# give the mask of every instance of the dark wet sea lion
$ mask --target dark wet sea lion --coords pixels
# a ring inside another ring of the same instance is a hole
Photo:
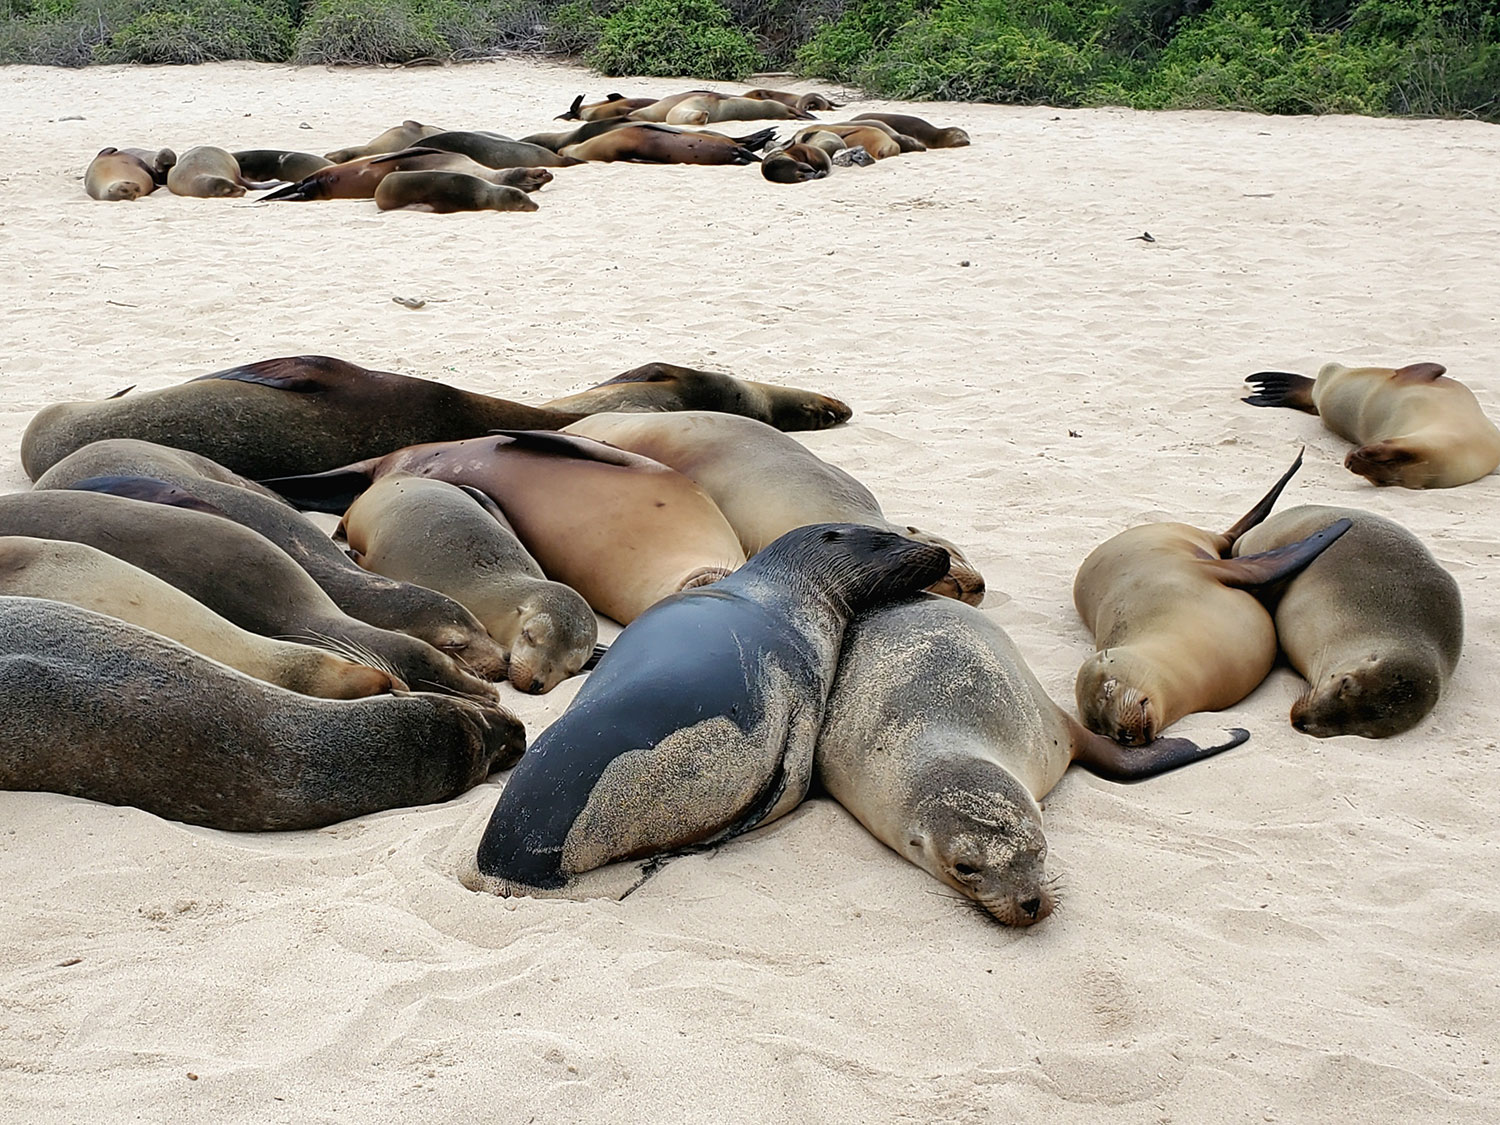
[[[531,212],[538,210],[538,205],[524,192],[514,187],[498,186],[472,175],[442,171],[404,171],[391,174],[382,180],[373,198],[381,211],[408,209],[443,214],[474,211]]]
[[[869,112],[856,115],[855,121],[876,121],[891,127],[900,134],[912,137],[929,148],[967,147],[972,142],[965,131],[956,127],[938,127],[918,117],[902,114]]]
[[[335,164],[342,163],[362,157],[394,152],[412,147],[424,138],[445,131],[439,127],[427,125],[408,119],[400,125],[387,130],[366,144],[342,148],[326,153],[326,159]]]
[[[385,178],[398,172],[415,171],[439,171],[470,175],[493,185],[514,187],[524,191],[535,190],[552,180],[552,174],[543,168],[513,168],[494,170],[463,155],[435,148],[417,147],[396,152],[366,157],[320,169],[295,183],[261,197],[259,201],[305,202],[332,199],[374,199]]]
[[[170,388],[95,402],[54,404],[40,410],[28,425],[21,442],[21,461],[32,480],[65,456],[91,442],[108,438],[135,438],[193,451],[245,476],[259,478],[319,471],[421,442],[456,440],[508,428],[557,429],[582,415],[526,406],[423,379],[368,369],[326,356],[299,356],[257,362],[203,376]]]
[[[309,698],[250,678],[155,634],[112,617],[43,599],[4,597],[0,607],[0,789],[46,791],[139,808],[169,819],[231,831],[305,830],[381,810],[449,800],[520,757],[525,736],[520,722],[495,704],[427,693],[378,696],[348,702]]]
[[[232,153],[244,176],[252,180],[267,181],[299,181],[322,168],[330,166],[332,162],[323,157],[308,153],[289,150],[255,149],[237,151]]]
[[[848,525],[817,525],[790,532],[719,584],[674,597],[642,617],[618,638],[563,715],[536,741],[505,788],[479,845],[474,869],[463,874],[466,886],[499,894],[589,895],[602,878],[579,878],[608,864],[718,843],[776,820],[801,802],[812,780],[814,749],[847,622],[855,614],[928,585],[948,567],[944,551],[879,530]]]

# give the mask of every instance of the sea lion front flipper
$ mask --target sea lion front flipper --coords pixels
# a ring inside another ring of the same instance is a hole
[[[471,485],[456,485],[460,490],[468,495],[478,503],[492,518],[513,535],[515,534],[514,527],[496,501],[486,493]]]
[[[1398,440],[1389,439],[1358,447],[1347,454],[1344,463],[1346,468],[1378,485],[1388,484],[1399,481],[1399,471],[1404,467],[1420,460],[1419,454],[1409,446]]]
[[[1222,585],[1238,588],[1265,586],[1291,577],[1306,567],[1353,525],[1349,519],[1341,518],[1318,532],[1285,546],[1257,554],[1232,559],[1204,560],[1202,565],[1212,568]]]
[[[1268,517],[1285,487],[1301,467],[1305,450],[1304,446],[1291,466],[1264,496],[1224,534],[1230,547],[1242,535],[1261,523]]]
[[[608,652],[610,646],[602,644],[596,644],[590,656],[581,667],[580,671],[588,671],[593,669]]]
[[[1245,381],[1256,387],[1256,393],[1241,400],[1247,403],[1257,406],[1294,408],[1315,414],[1319,413],[1311,397],[1315,379],[1286,372],[1264,371],[1247,376]]]
[[[329,387],[327,380],[319,376],[340,367],[353,367],[339,360],[322,356],[298,356],[259,361],[196,377],[188,382],[224,380],[260,384],[274,389],[297,393],[310,393],[326,391]]]
[[[180,487],[153,477],[120,475],[107,475],[83,479],[67,486],[67,490],[95,492],[213,514],[228,519],[228,515],[218,507],[197,497]]]
[[[117,399],[127,395],[130,391],[134,390],[136,385],[133,384],[109,396],[109,399]]]
[[[554,431],[530,430],[497,430],[487,432],[508,439],[508,443],[519,449],[576,459],[630,467],[642,464],[646,459],[600,442]]]
[[[690,370],[673,365],[656,362],[652,362],[624,372],[590,388],[594,389],[614,385],[632,383],[669,382],[679,378],[679,373]]]
[[[1128,748],[1084,728],[1080,724],[1070,723],[1078,729],[1073,730],[1076,762],[1091,773],[1110,781],[1125,783],[1141,781],[1184,766],[1190,765],[1241,745],[1249,739],[1249,732],[1243,728],[1230,728],[1227,742],[1206,747],[1202,747],[1186,738],[1158,738],[1142,747]]]
[[[274,491],[302,511],[316,511],[342,516],[353,503],[371,485],[373,468],[379,458],[320,473],[266,479],[257,482]]]
[[[1435,382],[1445,374],[1446,370],[1444,365],[1433,362],[1423,362],[1404,366],[1396,371],[1393,381],[1408,385],[1416,385]]]
[[[394,152],[378,155],[370,158],[369,162],[371,166],[378,164],[411,157],[433,155],[455,155],[449,151],[430,147],[414,146]]]

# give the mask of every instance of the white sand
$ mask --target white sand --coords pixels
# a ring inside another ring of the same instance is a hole
[[[1500,1099],[1496,768],[1499,479],[1432,493],[1377,491],[1340,467],[1347,446],[1306,415],[1243,406],[1241,376],[1256,369],[1440,360],[1500,416],[1500,130],[1482,124],[948,105],[907,109],[970,130],[973,148],[904,157],[804,186],[768,185],[755,169],[589,166],[560,173],[533,214],[380,215],[372,203],[267,206],[170,196],[111,206],[85,198],[81,171],[102,145],[330,148],[363,141],[403,118],[520,134],[546,128],[577,92],[670,92],[682,81],[605,79],[555,64],[511,62],[444,69],[341,71],[260,66],[2,71],[0,443],[11,450],[41,404],[153,388],[249,360],[313,351],[534,402],[657,359],[834,392],[857,409],[852,424],[805,440],[870,485],[888,510],[962,543],[990,581],[990,609],[1064,704],[1091,643],[1069,600],[1073,572],[1092,546],[1132,523],[1165,517],[1227,527],[1308,443],[1308,463],[1283,502],[1361,503],[1419,532],[1463,586],[1469,643],[1450,693],[1417,732],[1384,741],[1306,739],[1286,723],[1300,681],[1284,668],[1239,708],[1185,730],[1244,724],[1253,741],[1210,763],[1128,789],[1071,772],[1046,802],[1052,870],[1064,877],[1064,905],[1034,931],[1008,931],[967,910],[824,799],[719,852],[676,860],[625,902],[502,901],[467,893],[450,874],[495,805],[498,780],[447,806],[375,816],[318,832],[236,837],[59,796],[0,793],[0,1117],[7,1121],[602,1121],[1492,1122]],[[534,734],[569,701],[573,684],[539,700],[507,694]],[[0,489],[27,484],[12,454]],[[426,297],[420,313],[392,304],[392,295]]]

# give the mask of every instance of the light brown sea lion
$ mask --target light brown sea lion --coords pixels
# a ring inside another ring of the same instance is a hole
[[[635,120],[687,126],[699,126],[728,121],[759,120],[812,120],[813,114],[796,106],[776,100],[759,99],[708,92],[704,92],[678,100],[662,115],[654,114],[655,105],[629,115]]]
[[[263,535],[293,559],[346,614],[377,627],[406,633],[421,639],[487,681],[504,677],[507,663],[505,652],[492,640],[481,623],[462,605],[434,590],[374,574],[356,565],[323,531],[276,494],[198,454],[132,439],[114,439],[91,443],[60,461],[37,479],[36,489],[83,487],[138,499],[177,502],[182,495],[205,502],[223,515]],[[144,477],[176,487],[166,492],[153,484],[144,488],[130,479]]]
[[[446,131],[439,127],[427,125],[408,119],[400,125],[387,130],[366,144],[341,148],[325,154],[330,163],[338,164],[363,157],[399,151],[414,146],[425,137]]]
[[[545,147],[480,131],[448,131],[423,138],[422,147],[439,149],[464,155],[491,169],[542,168],[565,167],[578,164],[582,160],[557,153]]]
[[[531,431],[511,431],[468,441],[419,445],[327,473],[265,481],[301,507],[341,514],[371,482],[389,473],[402,472],[474,487],[494,500],[547,576],[576,589],[594,609],[625,625],[658,601],[678,591],[713,582],[744,563],[744,553],[733,530],[710,498],[688,478],[657,462],[582,437]]]
[[[1318,414],[1328,429],[1359,446],[1347,455],[1344,466],[1377,485],[1398,485],[1409,488],[1445,488],[1471,483],[1500,467],[1500,430],[1487,418],[1469,387],[1444,375],[1445,367],[1435,363],[1418,363],[1395,369],[1369,367],[1351,368],[1331,362],[1322,366],[1316,380],[1284,372],[1260,372],[1246,378],[1258,391],[1242,401],[1259,406],[1286,406]]]
[[[0,538],[0,595],[47,598],[112,616],[170,638],[200,654],[261,680],[306,695],[335,699],[356,699],[407,687],[391,673],[306,644],[291,643],[245,631],[167,582],[114,556],[82,543],[5,535]]]
[[[551,181],[552,173],[542,168],[491,169],[463,155],[433,148],[419,147],[367,157],[319,169],[296,183],[261,197],[259,202],[274,201],[304,202],[331,199],[374,199],[380,183],[388,176],[399,172],[416,171],[442,171],[473,176],[491,184],[532,191]]]
[[[535,212],[539,206],[524,192],[514,187],[498,186],[472,175],[440,171],[402,171],[383,178],[375,193],[375,202],[381,211],[405,209],[444,214],[469,211]]]
[[[243,175],[249,179],[261,181],[294,182],[301,180],[332,163],[323,157],[308,153],[289,150],[254,149],[237,151],[232,153]]]
[[[258,190],[274,186],[274,182],[258,182],[244,176],[233,156],[228,151],[211,146],[198,146],[184,152],[167,174],[167,186],[172,193],[186,197],[211,198],[244,196],[246,189]]]
[[[635,109],[628,115],[630,119],[639,122],[665,123],[667,116],[675,106],[684,101],[713,92],[704,90],[692,90],[656,99],[646,106]]]
[[[542,569],[525,550],[499,508],[483,493],[437,480],[397,472],[380,477],[348,508],[341,525],[358,565],[380,574],[443,592],[473,612],[505,652],[508,662],[506,678],[522,692],[544,693],[583,668],[592,655],[597,638],[597,622],[590,606],[573,588],[545,579]]]
[[[134,438],[194,451],[241,475],[256,478],[314,472],[420,442],[454,440],[509,428],[555,429],[579,418],[579,414],[536,408],[458,389],[433,381],[368,369],[328,356],[302,356],[262,361],[202,376],[174,387],[133,395],[122,393],[100,402],[54,404],[42,409],[28,425],[21,442],[21,461],[32,480],[65,456],[93,441],[119,437]]]
[[[0,599],[0,789],[52,792],[138,808],[169,819],[231,831],[305,830],[381,810],[448,800],[519,759],[526,737],[520,722],[496,704],[426,693],[377,696],[349,701],[314,699],[253,679],[133,624],[55,601],[18,597]]]
[[[882,842],[1007,925],[1030,925],[1050,915],[1056,899],[1045,871],[1047,852],[1039,803],[1073,762],[1111,781],[1139,781],[1240,745],[1249,735],[1237,728],[1225,744],[1202,748],[1184,739],[1162,739],[1130,752],[1082,726],[1053,703],[1005,632],[987,614],[942,598],[923,597],[866,611],[854,619],[846,633],[816,749],[817,774],[824,788]]]
[[[1306,505],[1280,513],[1246,534],[1233,546],[1236,554],[1276,549],[1342,517],[1352,521],[1352,529],[1288,583],[1274,609],[1277,638],[1289,660],[1311,685],[1290,711],[1293,727],[1320,738],[1346,734],[1381,739],[1413,728],[1432,710],[1453,673],[1461,653],[1464,627],[1462,599],[1456,582],[1418,538],[1397,523],[1357,508]]]
[[[1301,461],[1296,464],[1251,511],[1222,535],[1179,523],[1156,523],[1130,528],[1097,547],[1080,566],[1073,588],[1075,606],[1095,638],[1099,651],[1081,666],[1075,686],[1078,713],[1087,727],[1128,746],[1143,745],[1186,713],[1230,707],[1252,692],[1269,674],[1276,657],[1275,629],[1268,611],[1244,588],[1272,583],[1298,572],[1350,526],[1339,520],[1310,537],[1276,551],[1233,559],[1222,558],[1240,535],[1263,520]]]
[[[412,687],[421,690],[439,689],[491,698],[495,689],[431,646],[407,634],[380,629],[346,615],[287,554],[255,532],[227,518],[202,501],[185,501],[183,506],[149,502],[96,492],[64,489],[0,495],[0,534],[71,540],[93,546],[163,579],[245,630],[287,640],[302,638],[357,657],[366,652]]]
[[[713,499],[738,536],[747,556],[753,556],[790,529],[812,523],[847,523],[875,527],[945,548],[950,556],[950,572],[933,587],[933,591],[977,606],[984,599],[985,581],[957,547],[946,539],[888,521],[873,494],[852,476],[816,456],[801,443],[770,426],[750,418],[716,412],[684,411],[667,413],[600,413],[571,424],[564,432],[580,434],[665,464],[691,479]]]
[[[108,201],[133,200],[150,193],[165,182],[167,174],[176,162],[175,152],[167,148],[153,153],[142,150],[107,147],[101,150],[91,162],[85,173],[85,190],[94,199]]]
[[[809,143],[816,140],[815,133],[830,133],[841,137],[848,147],[862,147],[875,160],[886,159],[900,154],[903,150],[900,144],[890,133],[889,129],[873,121],[861,124],[823,124],[800,131],[794,136],[794,143]]]
[[[610,93],[603,102],[583,104],[583,94],[575,98],[568,111],[557,116],[554,120],[581,120],[585,122],[614,119],[626,116],[635,110],[652,105],[660,99],[648,97],[629,97],[616,93]]]
[[[622,161],[659,164],[742,165],[760,161],[754,150],[757,145],[766,143],[774,133],[774,129],[742,138],[734,138],[705,131],[684,130],[665,125],[637,123],[625,128],[615,129],[562,148],[561,155],[581,160],[600,162]]]
[[[762,160],[761,169],[763,177],[769,181],[780,183],[799,183],[826,177],[831,173],[832,165],[829,154],[822,149],[808,144],[793,144],[768,155]]]
[[[775,101],[806,112],[831,110],[841,107],[841,103],[834,103],[823,94],[812,92],[801,94],[762,88],[756,88],[739,95],[744,98]]]
[[[853,411],[835,398],[809,391],[744,380],[735,377],[659,363],[650,363],[621,374],[590,389],[550,401],[545,408],[561,411],[574,411],[581,415],[603,412],[646,412],[702,410],[744,415],[785,431],[826,429],[847,420]]]
[[[856,115],[854,121],[876,121],[891,127],[899,134],[912,137],[929,148],[967,147],[971,142],[969,136],[963,129],[955,127],[938,127],[918,117],[902,114],[867,112]]]

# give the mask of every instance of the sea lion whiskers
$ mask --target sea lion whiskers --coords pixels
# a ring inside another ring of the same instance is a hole
[[[388,660],[355,641],[332,636],[309,628],[300,635],[283,635],[274,639],[307,645],[339,656],[358,664],[366,665],[386,674],[395,684],[405,688],[407,684]]]

